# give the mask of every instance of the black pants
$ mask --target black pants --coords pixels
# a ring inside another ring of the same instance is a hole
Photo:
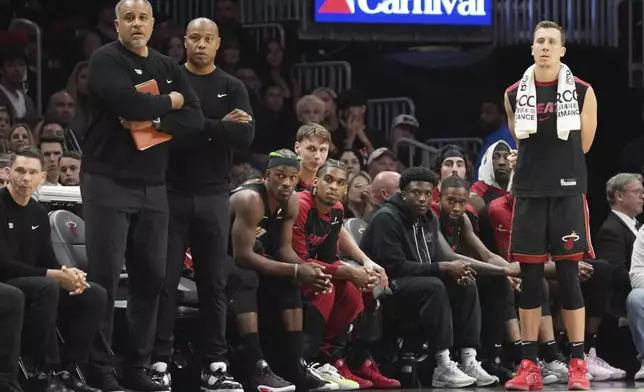
[[[154,350],[154,358],[165,359],[171,356],[173,351],[173,332],[175,323],[178,297],[177,288],[181,278],[186,250],[190,246],[199,298],[200,324],[200,336],[202,340],[198,346],[202,351],[203,362],[207,365],[213,362],[224,362],[227,355],[226,330],[226,288],[227,274],[231,267],[232,261],[227,255],[228,235],[230,223],[228,193],[202,196],[189,196],[168,192],[168,201],[170,212],[168,235],[167,265],[165,282],[160,299],[156,340]]]
[[[106,304],[106,291],[96,283],[90,282],[91,287],[86,289],[81,295],[71,296],[55,280],[45,277],[25,277],[7,280],[6,283],[21,290],[25,299],[25,311],[22,335],[22,349],[23,353],[34,360],[41,369],[63,363],[88,363],[90,348],[95,338],[100,320]],[[65,342],[62,361],[61,358],[56,329],[57,326]]]
[[[386,298],[385,306],[393,306],[396,310],[396,316],[405,322],[419,319],[425,339],[429,342],[431,353],[454,347],[461,348],[478,348],[481,325],[481,313],[477,288],[475,284],[464,286],[458,285],[454,279],[447,277],[443,278],[433,277],[401,277],[394,280],[392,286],[393,295]]]
[[[25,300],[21,290],[6,284],[0,283],[0,391],[5,385],[17,386],[18,362],[18,358],[20,354],[21,331],[22,330]]]
[[[482,316],[482,320],[480,337],[481,341],[481,358],[494,360],[502,344],[505,333],[505,328],[507,308],[510,297],[514,295],[512,288],[506,276],[482,276],[477,279],[477,284],[480,300],[480,304]]]
[[[84,173],[81,187],[86,228],[86,244],[89,266],[88,279],[99,283],[107,292],[107,304],[100,325],[101,339],[96,339],[92,351],[91,359],[98,372],[108,372],[111,366],[110,350],[112,339],[115,296],[123,263],[126,262],[129,279],[127,314],[129,337],[125,366],[144,366],[149,360],[154,341],[157,319],[158,301],[165,277],[167,244],[168,212],[167,198],[165,186],[151,186],[116,181],[101,175]]]
[[[580,284],[584,299],[586,310],[586,317],[593,318],[600,318],[605,314],[610,285],[611,273],[612,269],[610,263],[604,260],[596,259],[594,260],[583,260],[593,266],[593,273],[590,279]]]

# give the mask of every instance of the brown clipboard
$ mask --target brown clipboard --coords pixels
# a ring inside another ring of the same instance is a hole
[[[172,136],[166,133],[160,132],[152,126],[146,128],[134,130],[130,130],[133,139],[137,149],[143,151],[150,148],[168,141],[172,139]],[[151,80],[141,83],[135,86],[136,90],[140,92],[149,93],[153,95],[160,95],[159,88],[156,80],[152,79]]]

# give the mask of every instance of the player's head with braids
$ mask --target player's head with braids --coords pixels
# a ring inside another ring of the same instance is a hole
[[[318,169],[316,178],[314,183],[313,194],[317,200],[328,206],[333,206],[339,201],[343,200],[346,195],[348,187],[348,171],[344,163],[333,159],[329,159]]]

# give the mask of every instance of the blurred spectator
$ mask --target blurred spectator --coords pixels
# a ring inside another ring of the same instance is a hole
[[[72,98],[75,103],[75,114],[70,126],[70,127],[81,140],[89,123],[88,108],[88,79],[89,61],[82,61],[77,64],[69,77],[67,84],[66,91]]]
[[[240,176],[244,173],[251,169],[251,159],[250,154],[244,151],[237,150],[233,154],[232,166],[231,171],[231,175],[236,178]]]
[[[75,186],[80,185],[80,180],[81,154],[75,151],[64,151],[60,159],[59,165],[60,173],[60,183],[65,186]]]
[[[10,166],[10,165],[9,161],[5,160],[1,160],[0,163],[0,189],[6,187],[9,180]]]
[[[373,179],[382,171],[397,171],[397,158],[395,152],[385,147],[381,147],[374,151],[369,157],[367,164],[369,174]]]
[[[254,58],[255,54],[255,48],[253,44],[253,40],[249,33],[243,29],[242,25],[237,21],[237,0],[216,0],[215,5],[215,20],[218,25],[221,39],[223,43],[230,39],[236,41],[242,53],[249,58]]]
[[[365,161],[362,155],[359,150],[347,149],[339,154],[340,161],[344,163],[349,173],[358,173],[365,169]]]
[[[251,148],[254,153],[266,155],[270,152],[292,144],[294,141],[294,135],[291,131],[294,127],[294,119],[286,106],[285,108],[282,86],[275,84],[264,84],[262,87],[262,100],[255,114],[255,118],[257,119],[255,137]]]
[[[13,125],[9,133],[9,147],[11,152],[15,152],[24,147],[28,146],[35,147],[35,144],[32,132],[27,125],[22,123],[18,123]]]
[[[172,35],[162,43],[160,50],[163,54],[168,56],[174,59],[179,64],[184,64],[186,61],[186,54],[184,45],[183,36],[177,34]]]
[[[238,40],[234,38],[230,38],[222,41],[219,50],[220,55],[217,58],[217,66],[225,71],[230,74],[234,74],[239,64],[241,56],[241,53]]]
[[[422,156],[420,153],[415,155],[412,162],[410,162],[410,145],[402,143],[398,146],[397,143],[401,138],[405,138],[413,140],[417,140],[416,136],[419,132],[419,122],[415,117],[409,114],[401,114],[396,116],[392,122],[390,130],[390,143],[395,150],[398,158],[399,168],[403,170],[408,167],[418,166],[422,166]]]
[[[335,147],[339,150],[350,149],[355,148],[361,150],[365,157],[369,156],[375,149],[386,146],[386,142],[381,132],[377,130],[367,129],[365,120],[365,116],[367,101],[366,95],[361,91],[357,89],[347,89],[338,98],[337,105],[340,124],[339,128],[332,134],[332,140]]]
[[[326,87],[318,87],[312,91],[312,94],[318,97],[324,102],[326,106],[324,119],[321,124],[331,133],[337,130],[339,126],[337,115],[337,107],[336,103],[337,99],[337,95],[334,90]]]
[[[97,32],[89,30],[84,33],[81,38],[81,44],[80,51],[81,49],[82,60],[89,60],[95,51],[102,46],[105,42],[102,41],[100,36]]]
[[[42,185],[59,185],[60,174],[61,174],[59,165],[64,149],[64,138],[51,134],[43,134],[38,144],[38,147],[44,157],[45,165],[43,169],[46,173],[46,179]]]
[[[8,109],[4,106],[0,106],[0,138],[4,139],[8,139],[8,134],[11,127],[11,115]]]
[[[481,105],[480,121],[483,133],[485,137],[477,159],[475,168],[479,167],[485,153],[490,145],[501,140],[505,141],[512,149],[516,149],[516,144],[509,129],[505,112],[502,105],[497,100],[491,99],[485,99]],[[475,177],[478,174],[474,173]]]
[[[59,124],[54,122],[50,122],[43,120],[38,125],[33,132],[34,140],[37,145],[39,143],[40,139],[43,135],[53,135],[64,139],[64,128]]]
[[[65,91],[59,91],[51,96],[47,108],[45,118],[47,122],[54,122],[62,125],[65,131],[64,136],[66,149],[74,150],[78,149],[77,139],[80,137],[70,128],[71,124],[75,117],[76,104],[70,94]]]
[[[399,186],[400,174],[392,171],[383,171],[373,178],[371,189],[376,207],[382,206],[383,202],[399,190]]]
[[[367,220],[373,211],[375,203],[371,187],[372,178],[365,172],[358,172],[350,175],[348,185],[347,201],[345,211],[345,219],[356,217],[363,220]]]
[[[9,109],[14,122],[25,122],[31,125],[35,125],[39,114],[33,101],[29,96],[25,94],[23,87],[23,81],[26,75],[27,69],[26,57],[23,49],[16,47],[4,47],[0,56],[0,105]]]
[[[243,83],[247,90],[253,111],[256,112],[260,97],[261,93],[261,83],[256,73],[252,68],[245,66],[239,66],[235,72],[235,76]]]
[[[117,36],[116,29],[114,28],[115,12],[114,7],[117,1],[106,1],[101,5],[97,15],[97,22],[95,29],[97,35],[100,41],[99,47],[103,44],[116,40]]]
[[[263,43],[260,53],[260,63],[259,74],[262,84],[276,84],[281,86],[286,106],[291,106],[297,98],[298,94],[296,91],[295,81],[291,78],[290,70],[284,59],[284,49],[281,43],[277,40],[273,39],[269,39]]]
[[[296,105],[296,115],[300,125],[311,123],[321,124],[323,122],[326,106],[324,102],[315,95],[306,95],[299,99]]]

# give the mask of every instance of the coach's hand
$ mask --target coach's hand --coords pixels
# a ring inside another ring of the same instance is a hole
[[[593,266],[580,260],[579,265],[579,270],[578,268],[580,282],[584,282],[590,279],[591,278],[594,271]]]
[[[251,121],[252,121],[252,117],[244,111],[240,109],[234,109],[234,110],[226,115],[222,120],[223,121],[235,122],[242,123],[247,123]]]
[[[84,272],[81,271],[74,268],[68,268],[64,266],[59,270],[47,270],[47,276],[57,281],[63,289],[69,292],[70,295],[77,295],[82,293],[87,287],[87,285]]]
[[[325,268],[324,266],[314,263],[306,263],[304,264],[298,264],[297,279],[302,283],[312,288],[317,293],[326,293],[331,291],[332,284],[331,283],[331,276],[322,272]]]

